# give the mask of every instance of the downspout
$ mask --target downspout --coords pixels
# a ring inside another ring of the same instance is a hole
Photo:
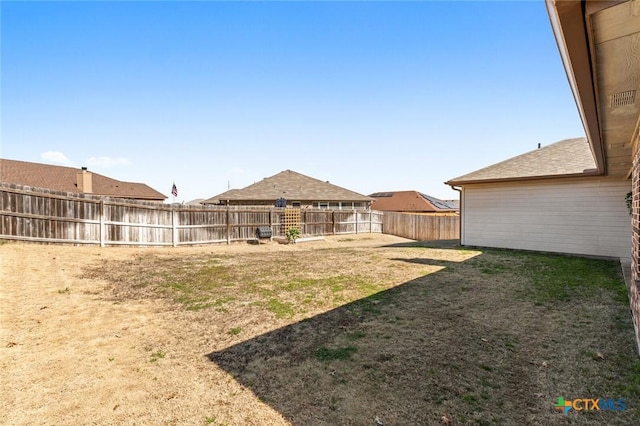
[[[458,188],[451,184],[451,188],[456,191],[459,192],[459,213],[460,217],[459,226],[459,234],[460,244],[462,247],[462,235],[463,237],[462,230],[462,221],[463,203],[462,188]]]

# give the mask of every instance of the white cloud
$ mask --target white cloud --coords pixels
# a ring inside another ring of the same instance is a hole
[[[67,165],[73,165],[73,162],[68,158],[62,152],[54,151],[48,151],[40,154],[41,159],[53,163]]]
[[[95,166],[108,168],[111,167],[128,165],[131,163],[129,159],[125,158],[118,158],[103,156],[98,157],[90,157],[86,162],[88,166]]]

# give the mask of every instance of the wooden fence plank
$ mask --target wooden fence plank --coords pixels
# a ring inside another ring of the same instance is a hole
[[[440,216],[422,215],[394,212],[384,212],[384,220],[382,232],[414,240],[440,240],[459,239],[460,216]]]

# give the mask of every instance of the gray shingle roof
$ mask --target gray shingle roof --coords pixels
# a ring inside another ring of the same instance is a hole
[[[6,159],[0,159],[0,182],[66,192],[76,193],[80,192],[77,186],[77,173],[82,170],[76,168]],[[120,181],[92,172],[92,193],[96,195],[135,199],[164,201],[167,197],[145,184]]]
[[[444,182],[449,185],[459,185],[469,183],[474,183],[542,178],[575,176],[584,175],[592,175],[597,173],[595,162],[586,138],[576,138],[559,141],[555,143],[506,160]]]
[[[286,170],[241,189],[232,189],[204,201],[204,203],[215,203],[219,200],[240,201],[271,201],[282,197],[288,200],[305,201],[371,201],[372,198],[338,186],[290,170]]]

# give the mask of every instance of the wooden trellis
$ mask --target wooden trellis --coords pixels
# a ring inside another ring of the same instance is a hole
[[[301,219],[301,210],[298,208],[286,208],[284,213],[283,234],[285,234],[289,229],[294,228],[301,232],[302,232],[300,227]]]

